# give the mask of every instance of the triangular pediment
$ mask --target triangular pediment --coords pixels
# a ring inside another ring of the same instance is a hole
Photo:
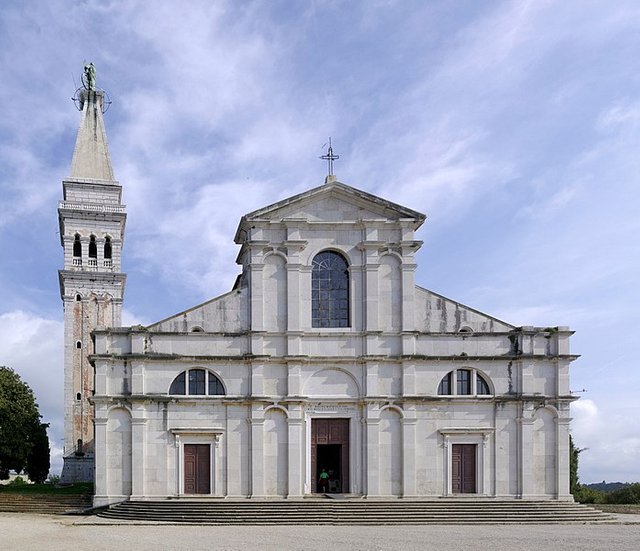
[[[290,219],[303,219],[310,222],[342,222],[368,220],[391,220],[408,219],[413,220],[416,228],[420,226],[425,218],[424,214],[339,182],[334,181],[293,196],[249,213],[242,217],[239,229],[245,224],[258,220],[280,221]]]

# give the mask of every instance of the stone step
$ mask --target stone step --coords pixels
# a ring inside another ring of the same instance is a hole
[[[360,525],[393,524],[532,523],[552,523],[601,522],[614,520],[612,516],[579,504],[562,502],[498,501],[457,502],[451,501],[378,501],[374,502],[352,501],[279,501],[269,502],[191,501],[159,500],[127,502],[113,506],[98,513],[102,518],[176,523],[229,524],[337,524]]]
[[[92,507],[92,496],[87,494],[66,494],[62,495],[40,494],[19,494],[7,492],[2,492],[0,495],[0,512],[15,512],[45,514],[63,514],[68,512],[86,509]]]

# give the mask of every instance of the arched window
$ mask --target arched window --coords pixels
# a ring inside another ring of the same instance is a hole
[[[182,372],[174,379],[171,385],[169,390],[169,394],[174,395],[182,395],[186,394],[185,379],[186,381],[186,372]]]
[[[97,247],[96,240],[95,236],[91,235],[90,238],[89,247],[88,252],[89,258],[97,258]]]
[[[452,383],[451,385],[452,380],[453,372],[450,372],[442,379],[439,385],[438,390],[438,395],[452,395]]]
[[[82,248],[79,234],[75,234],[73,246],[73,256],[79,259],[82,255]]]
[[[221,381],[214,373],[201,369],[191,369],[182,372],[174,379],[170,386],[169,395],[225,395],[224,387]]]
[[[437,391],[438,395],[452,396],[487,395],[491,395],[490,386],[486,379],[474,369],[465,368],[463,369],[457,369],[450,372],[444,376],[439,385]]]
[[[312,327],[324,328],[329,327],[349,327],[349,276],[347,260],[340,254],[332,251],[324,251],[314,257],[312,265]]]
[[[105,239],[104,248],[104,259],[112,259],[112,247],[111,238],[107,236]]]
[[[476,375],[476,383],[477,391],[476,391],[478,395],[487,395],[491,394],[488,383],[486,381],[481,375],[477,374]]]
[[[471,371],[467,369],[458,369],[457,372],[457,395],[472,395],[472,382]]]

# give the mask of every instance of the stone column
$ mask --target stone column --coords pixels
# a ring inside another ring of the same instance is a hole
[[[518,419],[520,427],[520,434],[518,450],[519,480],[518,486],[520,497],[527,497],[533,493],[533,474],[532,470],[533,452],[533,428],[534,418],[525,417],[526,412],[523,412],[523,416]]]
[[[519,448],[519,441],[520,425],[515,422],[517,415],[517,410],[514,403],[506,403],[502,404],[494,403],[494,427],[495,431],[493,437],[493,492],[495,496],[511,495],[514,491],[518,493],[520,488],[519,479],[520,474],[519,451],[516,452],[516,457],[511,457],[510,450],[515,450]],[[513,460],[517,463],[514,469]],[[512,445],[515,438],[516,446]]]
[[[301,347],[301,321],[303,306],[306,303],[301,295],[301,288],[300,284],[301,274],[301,265],[298,261],[298,256],[297,254],[292,258],[290,257],[286,266],[287,274],[287,355],[299,355]]]
[[[379,331],[379,325],[379,268],[377,251],[369,249],[366,251],[365,284],[363,302],[365,309],[365,325],[364,329],[367,331]]]
[[[369,397],[378,395],[378,376],[379,364],[376,362],[372,362],[368,361],[364,363],[365,373],[365,382],[366,386],[365,391],[365,395]]]
[[[290,258],[286,265],[287,275],[287,289],[288,293],[287,310],[287,331],[300,331],[300,313],[301,308],[300,283],[300,273],[301,265]]]
[[[402,374],[402,396],[415,396],[416,394],[415,382],[416,368],[415,363],[404,362],[401,364]]]
[[[556,453],[556,475],[557,479],[556,481],[557,499],[565,501],[573,501],[573,497],[570,492],[570,484],[569,457],[570,453],[569,444],[569,431],[571,418],[567,417],[559,417],[555,419],[556,425],[556,440],[557,444]]]
[[[132,498],[137,497],[137,498],[145,496],[145,471],[146,443],[146,427],[147,419],[143,418],[132,418],[132,425]]]
[[[367,463],[366,467],[367,485],[366,491],[368,497],[374,497],[379,495],[379,429],[380,418],[365,418],[367,436],[366,449]]]
[[[519,368],[520,374],[520,386],[519,391],[523,394],[533,394],[534,386],[534,378],[532,372],[533,365],[532,362],[518,361],[517,364]]]
[[[262,331],[264,327],[263,302],[263,276],[264,264],[262,264],[262,257],[260,254],[260,263],[256,264],[252,263],[249,268],[250,272],[250,283],[251,295],[250,304],[251,310],[250,314],[251,328],[254,331]]]
[[[256,396],[264,396],[264,387],[263,383],[264,379],[264,365],[260,363],[253,363],[249,366],[251,377],[251,395],[255,397]]]
[[[264,497],[264,422],[264,418],[253,418],[249,420],[251,427],[251,497]]]
[[[447,435],[443,435],[443,440],[442,447],[444,452],[443,467],[443,483],[444,481],[443,495],[448,496],[452,495],[452,484],[451,461],[451,446],[450,437]]]
[[[412,497],[416,496],[416,469],[415,465],[416,453],[416,429],[417,419],[414,417],[415,411],[405,409],[405,415],[410,414],[412,417],[406,417],[402,419],[402,446],[403,468],[403,497]]]
[[[145,388],[144,384],[145,380],[145,363],[142,361],[131,361],[129,365],[130,365],[130,369],[131,387],[130,392],[135,395],[135,394],[140,395],[145,394]],[[125,367],[126,370],[126,364]]]
[[[297,363],[289,362],[288,365],[287,392],[289,397],[296,397],[300,396],[302,391],[301,386],[301,364]]]
[[[249,315],[251,332],[251,352],[255,355],[262,355],[264,346],[263,334],[260,333],[264,331],[264,289],[263,273],[264,267],[262,254],[255,253],[251,251],[252,262],[249,267],[250,273],[250,311]]]
[[[177,468],[177,476],[175,488],[175,495],[177,496],[184,493],[184,459],[182,451],[181,440],[180,434],[174,434],[175,460]]]
[[[482,487],[477,489],[478,493],[482,495],[489,495],[491,492],[489,488],[491,478],[491,467],[493,463],[491,456],[490,434],[485,432],[482,436],[482,442],[480,446],[482,448],[478,450],[482,455]],[[477,457],[476,461],[478,461]]]
[[[405,260],[401,266],[402,288],[402,331],[414,331],[416,323],[415,320],[415,275],[416,265],[412,258]]]
[[[304,451],[306,446],[303,437],[303,418],[287,418],[288,426],[288,497],[298,497],[303,495],[304,462],[302,461]],[[291,416],[294,412],[290,410],[289,412]],[[296,415],[301,412],[295,412]]]
[[[109,451],[107,448],[107,417],[97,417],[94,419],[95,435],[95,485],[94,506],[101,506],[109,504],[107,470],[107,455]]]
[[[224,496],[221,481],[222,470],[219,459],[220,453],[219,454],[220,442],[220,434],[214,434],[212,443],[211,444],[211,480],[210,484],[211,486],[210,490],[212,494],[220,497]]]

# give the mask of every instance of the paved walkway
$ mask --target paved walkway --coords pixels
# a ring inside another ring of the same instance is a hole
[[[637,515],[619,515],[620,522],[636,521],[632,524],[592,525],[519,525],[342,527],[326,526],[255,526],[239,527],[185,526],[113,524],[107,525],[95,517],[69,517],[7,513],[0,513],[0,548],[4,550],[58,550],[81,549],[104,550],[211,550],[325,550],[329,548],[345,550],[450,550],[475,549],[540,551],[540,549],[585,550],[640,550],[640,520]]]

